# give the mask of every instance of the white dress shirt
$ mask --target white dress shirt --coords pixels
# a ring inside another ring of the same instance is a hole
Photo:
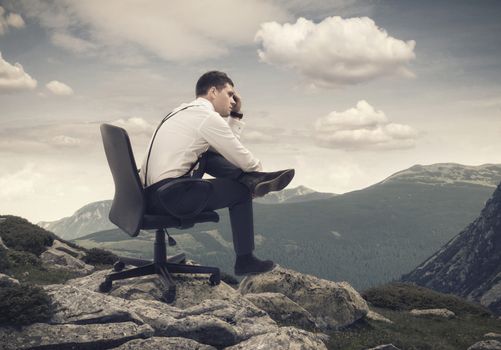
[[[211,102],[200,97],[189,103],[183,104],[174,110],[174,112],[188,106],[193,106],[177,113],[164,122],[158,131],[153,144],[148,164],[147,186],[167,178],[174,178],[185,175],[200,155],[210,149],[217,152],[233,164],[246,172],[262,170],[261,162],[253,156],[251,152],[244,147],[238,139],[245,123],[240,120],[231,117],[225,118],[215,111]],[[144,176],[146,169],[147,152],[140,171],[141,182],[144,186]]]

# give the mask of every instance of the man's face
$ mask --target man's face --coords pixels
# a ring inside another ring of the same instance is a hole
[[[209,96],[212,103],[216,112],[217,112],[223,117],[227,117],[230,113],[233,107],[236,103],[233,96],[235,94],[233,86],[226,83],[224,87],[220,90],[214,87],[209,90]]]

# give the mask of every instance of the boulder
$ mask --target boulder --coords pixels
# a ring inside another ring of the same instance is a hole
[[[281,293],[250,293],[243,296],[248,300],[261,309],[267,312],[271,318],[281,324],[286,325],[296,326],[303,329],[313,329],[317,327],[313,317],[308,311]]]
[[[55,239],[53,245],[43,252],[40,257],[43,263],[49,268],[54,269],[54,268],[77,273],[79,275],[86,275],[94,271],[95,267],[87,264],[78,258],[79,254],[75,252],[76,250]]]
[[[317,277],[300,273],[292,270],[278,266],[270,272],[264,274],[247,276],[240,283],[239,290],[242,294],[271,292],[274,293],[281,293],[308,311],[313,317],[317,325],[323,330],[330,329],[335,329],[349,325],[368,314],[369,309],[367,303],[353,287],[348,282],[337,282],[321,279]]]
[[[410,312],[411,315],[421,317],[440,317],[448,319],[454,318],[455,316],[454,312],[451,311],[447,309],[442,308],[440,309],[412,309]]]
[[[51,247],[60,251],[65,252],[76,258],[81,259],[82,259],[86,256],[86,252],[82,249],[74,248],[71,246],[57,239],[55,239]]]
[[[78,325],[71,324],[57,325],[53,325],[38,323],[32,325],[19,328],[7,327],[0,328],[0,342],[3,346],[2,349],[7,350],[15,350],[35,348],[53,349],[55,348],[63,350],[70,349],[102,349],[115,347],[134,339],[151,337],[153,334],[153,329],[147,325],[140,325],[130,322],[124,322],[122,323]]]
[[[501,350],[501,342],[500,342],[496,340],[487,340],[485,341],[481,341],[474,344],[467,349],[468,350]]]
[[[144,350],[159,350],[163,349],[176,350],[216,350],[216,348],[209,345],[199,343],[193,340],[184,338],[174,337],[154,337],[147,339],[138,339],[130,341],[114,349],[115,350],[135,350],[139,349]]]
[[[310,332],[292,327],[283,327],[273,332],[255,336],[245,341],[233,346],[225,348],[224,350],[270,349],[277,350],[288,350],[292,349],[297,350],[327,350],[327,349],[321,338]]]
[[[19,285],[19,281],[5,274],[0,273],[0,288],[3,287],[10,287],[15,285]]]

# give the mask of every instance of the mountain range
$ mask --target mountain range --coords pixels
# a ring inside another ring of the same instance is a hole
[[[396,279],[410,271],[440,248],[477,216],[497,184],[501,181],[501,165],[466,166],[458,164],[444,163],[425,166],[417,165],[395,174],[376,184],[364,189],[322,199],[299,201],[301,194],[277,204],[254,203],[256,242],[256,256],[273,259],[282,265],[323,278],[348,281],[357,288],[365,288]],[[67,229],[62,231],[48,223],[42,225],[66,239],[77,239],[78,244],[88,247],[95,246],[112,250],[122,255],[150,257],[152,235],[148,233],[140,235],[138,239],[131,239],[107,222],[106,202],[97,202],[89,205],[77,211],[78,215],[60,220],[58,225]],[[200,224],[190,231],[169,230],[178,242],[178,247],[203,264],[216,265],[232,273],[234,257],[229,221],[227,210],[219,210],[220,224]],[[82,237],[82,232],[101,231]]]

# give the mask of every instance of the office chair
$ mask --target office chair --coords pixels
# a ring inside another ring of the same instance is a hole
[[[201,211],[203,206],[191,214],[178,217],[171,215],[159,215],[147,213],[146,199],[145,192],[139,178],[133,153],[127,132],[123,128],[103,123],[100,128],[107,160],[112,173],[115,186],[115,192],[109,216],[109,220],[132,237],[137,236],[141,230],[155,230],[154,261],[127,258],[123,258],[113,266],[116,272],[108,275],[98,288],[102,293],[111,291],[113,281],[127,278],[158,274],[166,289],[163,295],[163,300],[168,303],[172,303],[176,296],[176,287],[170,273],[186,273],[211,274],[209,278],[210,285],[218,285],[220,281],[220,272],[219,268],[204,266],[197,266],[182,264],[185,259],[184,253],[167,259],[165,235],[168,235],[167,228],[187,229],[193,227],[195,223],[210,222],[219,222],[219,215],[213,211]],[[179,188],[179,187],[190,183],[199,185],[206,190],[207,199],[213,185],[207,180],[188,178],[174,180],[161,187],[162,191]],[[121,272],[126,263],[138,266]],[[176,243],[169,235],[169,244]]]

